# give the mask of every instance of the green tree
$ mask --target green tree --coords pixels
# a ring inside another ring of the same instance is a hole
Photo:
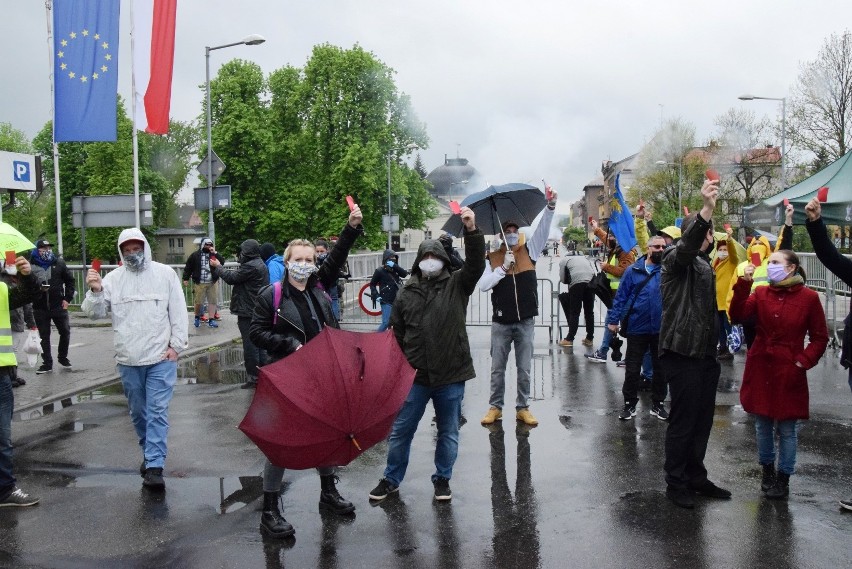
[[[8,200],[3,206],[3,220],[26,233],[36,241],[38,234],[30,234],[33,226],[33,221],[43,218],[46,214],[44,200],[39,200],[40,195],[36,193],[20,192],[8,194]],[[34,152],[30,141],[24,132],[15,128],[11,123],[3,122],[0,126],[0,150],[11,152],[30,154]]]
[[[389,155],[393,214],[400,214],[401,227],[420,227],[437,212],[421,176],[399,159],[412,144],[423,148],[428,142],[423,125],[416,119],[408,97],[398,93],[393,80],[393,71],[359,46],[346,50],[326,44],[317,46],[303,69],[286,66],[271,73],[265,80],[258,66],[237,60],[225,64],[211,83],[213,147],[228,166],[220,181],[232,185],[233,209],[216,213],[217,240],[226,247],[234,247],[247,236],[281,245],[292,238],[325,236],[338,233],[348,216],[344,196],[352,195],[365,213],[366,246],[380,247],[384,239],[381,230],[381,215],[387,208],[387,164]]]

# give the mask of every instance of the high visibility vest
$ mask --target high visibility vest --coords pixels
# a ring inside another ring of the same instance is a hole
[[[616,277],[608,272],[607,276],[609,280],[612,292],[618,289],[620,282],[620,278]],[[611,258],[609,259],[608,264],[615,266],[617,266],[619,262],[617,255],[613,254]]]
[[[14,351],[14,345],[11,326],[10,314],[8,298],[8,288],[6,283],[0,281],[0,367],[13,366],[17,365],[16,357]]]

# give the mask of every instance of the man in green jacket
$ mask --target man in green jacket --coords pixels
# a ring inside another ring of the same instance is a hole
[[[409,280],[396,297],[390,319],[390,324],[397,340],[412,367],[417,370],[414,383],[393,426],[389,441],[387,464],[383,477],[369,495],[370,499],[378,501],[397,491],[404,477],[407,468],[412,440],[429,401],[434,401],[438,434],[435,453],[436,470],[432,477],[436,500],[446,501],[452,498],[449,482],[458,452],[459,418],[466,380],[476,377],[465,326],[466,312],[469,300],[484,269],[485,242],[483,234],[476,228],[474,212],[468,208],[462,208],[461,216],[464,226],[465,260],[462,269],[449,273],[450,259],[439,240],[426,240],[420,246]]]

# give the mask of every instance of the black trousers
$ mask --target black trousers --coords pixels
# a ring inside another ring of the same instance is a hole
[[[566,316],[569,328],[567,339],[573,341],[579,327],[579,317],[582,309],[585,318],[586,338],[590,340],[594,337],[594,307],[595,295],[593,290],[584,283],[579,283],[572,286],[567,293],[560,293],[559,296],[560,303]]]
[[[703,462],[713,422],[715,409],[716,391],[720,375],[720,365],[715,357],[693,358],[670,352],[666,352],[658,359],[668,381],[671,395],[670,417],[665,442],[666,457],[664,466],[666,482],[671,487],[683,489],[702,484],[707,478],[707,472]]]
[[[664,401],[667,395],[667,389],[666,376],[660,368],[658,355],[659,334],[633,335],[628,334],[625,358],[625,378],[622,390],[625,402],[634,404],[639,400],[638,391],[641,379],[641,369],[645,353],[650,349],[652,364],[654,372],[652,380],[652,399],[656,404]]]
[[[44,365],[52,367],[53,361],[51,350],[51,321],[55,324],[59,335],[58,354],[58,358],[67,360],[70,342],[70,320],[68,311],[60,308],[55,310],[34,310],[33,315],[41,338],[42,356]]]

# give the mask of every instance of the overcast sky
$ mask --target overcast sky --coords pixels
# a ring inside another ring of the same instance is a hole
[[[171,116],[182,121],[195,118],[201,111],[205,45],[228,44],[256,32],[268,41],[255,47],[238,46],[211,53],[212,74],[224,61],[237,57],[255,61],[268,73],[287,64],[303,67],[314,45],[327,42],[347,49],[357,43],[395,70],[398,88],[409,95],[420,119],[426,123],[432,145],[421,153],[428,171],[442,164],[445,155],[466,157],[491,183],[526,182],[540,185],[542,177],[561,193],[560,212],[580,196],[582,187],[599,173],[602,160],[618,160],[638,151],[664,119],[680,117],[695,124],[698,143],[706,141],[714,131],[713,119],[730,108],[743,106],[774,119],[780,118],[780,105],[770,101],[740,102],[736,96],[745,93],[775,97],[788,95],[798,75],[800,63],[814,59],[827,36],[852,24],[852,3],[848,0],[724,0],[712,2],[646,0],[642,2],[473,0],[417,2],[381,1],[179,0]],[[0,30],[2,80],[0,84],[0,122],[7,122],[33,136],[50,117],[49,49],[44,1],[5,0]],[[119,93],[130,99],[129,0],[123,0]]]

